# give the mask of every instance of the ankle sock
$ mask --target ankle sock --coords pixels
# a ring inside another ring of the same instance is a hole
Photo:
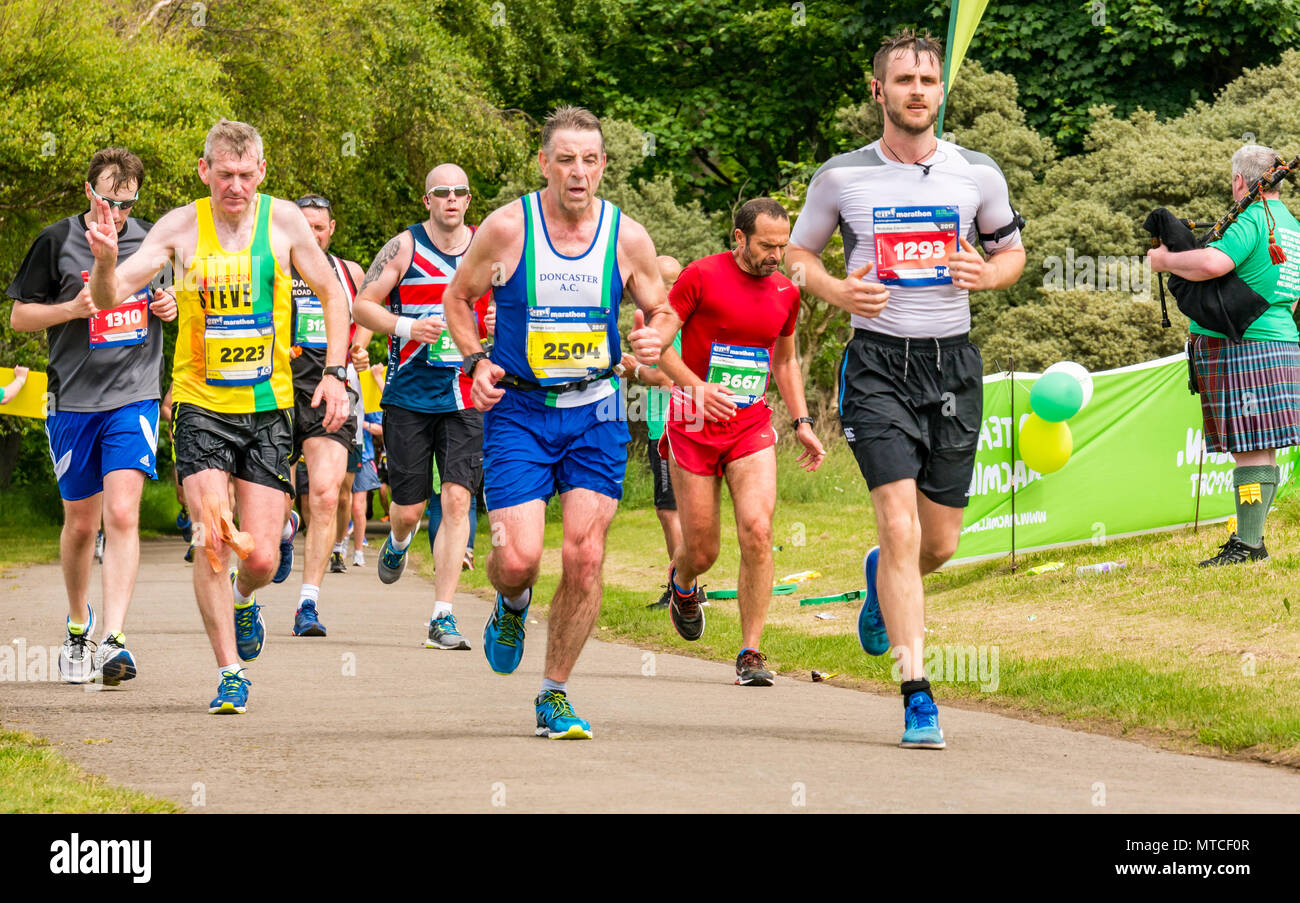
[[[909,703],[912,696],[917,693],[925,693],[933,699],[933,694],[928,680],[923,678],[919,680],[902,681],[901,690],[904,700],[905,706]]]
[[[320,587],[316,585],[303,584],[300,593],[299,608],[305,602],[317,603],[319,598]]]
[[[531,587],[523,592],[519,597],[512,599],[503,596],[504,604],[509,608],[518,613],[522,613],[527,608],[530,603],[531,597]]]
[[[567,682],[557,682],[544,678],[539,692],[539,696],[544,694],[549,691],[566,692]]]

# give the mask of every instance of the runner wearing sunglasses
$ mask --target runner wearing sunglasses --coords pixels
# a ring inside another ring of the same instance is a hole
[[[386,243],[371,265],[355,301],[354,316],[359,324],[390,336],[387,375],[382,400],[384,436],[392,497],[389,534],[380,551],[378,575],[388,585],[401,578],[410,544],[432,491],[432,463],[435,458],[442,481],[442,519],[434,538],[435,599],[426,648],[465,651],[471,647],[458,630],[452,606],[467,545],[469,503],[483,476],[483,419],[470,398],[470,379],[460,373],[462,357],[444,321],[443,294],[473,239],[474,228],[463,222],[471,197],[465,172],[454,164],[442,164],[427,174],[423,202],[429,213],[427,220],[409,227]],[[485,291],[476,305],[482,312],[490,301]],[[485,338],[479,313],[479,338]]]

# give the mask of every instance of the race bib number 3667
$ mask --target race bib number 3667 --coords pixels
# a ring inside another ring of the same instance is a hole
[[[888,285],[921,286],[952,284],[949,267],[949,256],[957,251],[957,238],[959,219],[957,208],[941,206],[875,208],[873,212],[877,272],[881,282]]]

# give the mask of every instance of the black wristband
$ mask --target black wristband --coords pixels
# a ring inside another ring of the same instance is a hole
[[[797,431],[800,424],[807,423],[811,428],[814,424],[813,418],[809,416],[802,416],[804,417],[795,418],[792,422],[792,428]]]
[[[475,366],[481,361],[488,358],[488,354],[481,352],[476,352],[465,358],[462,364],[462,372],[468,377],[472,379],[474,375]]]
[[[347,368],[344,366],[324,366],[322,373],[322,377],[327,376],[332,376],[346,384],[347,380]]]

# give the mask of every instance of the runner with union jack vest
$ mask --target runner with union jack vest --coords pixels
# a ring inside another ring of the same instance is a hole
[[[462,357],[445,326],[442,297],[475,232],[463,219],[471,198],[466,172],[452,163],[433,168],[426,179],[423,200],[430,216],[391,239],[378,254],[367,273],[354,303],[354,317],[359,324],[390,336],[388,368],[382,403],[392,499],[389,536],[381,549],[378,574],[383,583],[395,583],[404,569],[407,551],[432,490],[431,462],[435,457],[442,482],[442,520],[435,538],[435,602],[426,647],[440,649],[470,649],[456,625],[451,602],[455,592],[468,539],[468,505],[482,478],[483,420],[470,398],[471,381],[460,373]],[[477,306],[487,307],[489,296],[486,292]]]

